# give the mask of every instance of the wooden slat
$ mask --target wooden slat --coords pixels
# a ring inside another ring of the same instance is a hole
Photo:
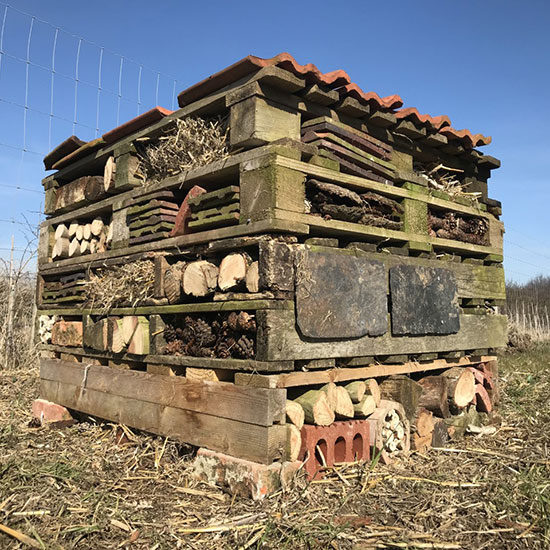
[[[507,320],[504,315],[460,315],[460,329],[458,333],[447,335],[430,335],[421,337],[393,336],[390,331],[379,337],[363,337],[350,340],[304,340],[297,331],[294,311],[274,311],[266,310],[257,312],[258,327],[270,327],[266,336],[260,329],[258,333],[256,358],[260,360],[268,361],[289,358],[296,360],[335,357],[380,356],[425,353],[505,347]]]
[[[473,361],[469,358],[463,357],[456,361],[440,359],[428,363],[410,362],[399,364],[375,364],[364,367],[336,368],[328,370],[307,372],[296,372],[285,374],[262,375],[258,374],[236,373],[235,378],[235,383],[242,386],[269,388],[286,388],[299,386],[325,384],[329,382],[341,382],[353,380],[359,380],[378,377],[446,369],[458,366],[464,367],[481,362],[495,360],[496,356],[480,357],[478,361]]]
[[[141,356],[137,359],[143,363],[175,366],[180,367],[191,366],[189,367],[221,369],[250,372],[277,372],[292,371],[294,367],[294,362],[290,360],[273,361],[267,362],[250,359],[239,359],[229,358],[225,359],[215,358],[205,358],[189,356],[173,355],[153,355]],[[61,353],[66,352],[70,352],[81,357],[83,362],[88,361],[92,358],[110,359],[111,358],[119,360],[136,361],[136,356],[125,354],[115,354],[111,352],[103,352],[90,349],[76,348],[66,348],[49,344],[40,344],[39,349],[44,351]]]
[[[124,397],[98,391],[83,389],[79,386],[48,380],[41,380],[41,397],[71,409],[152,433],[168,437],[193,445],[204,447],[238,457],[266,464],[285,458],[285,452],[287,428],[284,424],[265,427],[148,402],[135,398]]]
[[[84,384],[86,389],[131,398],[138,397],[143,401],[186,410],[263,426],[270,426],[281,421],[284,415],[286,392],[251,388],[243,388],[230,383],[189,380],[183,377],[166,377],[134,370],[123,371],[103,366],[98,366],[55,360],[42,359],[40,363],[40,379],[80,386]]]

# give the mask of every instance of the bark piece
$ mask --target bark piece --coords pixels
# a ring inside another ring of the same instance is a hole
[[[109,192],[113,191],[115,183],[116,169],[116,163],[114,157],[110,156],[107,160],[105,165],[103,181],[104,187],[105,192]]]
[[[165,295],[168,300],[169,304],[179,303],[182,298],[182,272],[185,265],[183,262],[178,262],[167,269],[164,276],[164,289]]]

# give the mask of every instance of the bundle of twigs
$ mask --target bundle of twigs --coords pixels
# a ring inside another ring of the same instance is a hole
[[[182,119],[177,119],[157,140],[142,147],[140,153],[140,171],[144,173],[147,181],[152,182],[159,181],[187,170],[205,165],[215,161],[225,159],[229,154],[227,137],[228,133],[227,119],[217,118],[206,120],[195,116]],[[144,138],[147,143],[150,138]]]
[[[462,215],[455,212],[437,212],[432,209],[429,213],[428,219],[430,234],[437,237],[462,241],[480,245],[486,245],[488,236],[488,224],[486,219]]]
[[[126,306],[133,307],[153,297],[154,277],[154,265],[152,261],[142,260],[118,266],[97,269],[89,278],[85,285],[87,297],[90,307],[100,309],[106,312],[115,307]]]

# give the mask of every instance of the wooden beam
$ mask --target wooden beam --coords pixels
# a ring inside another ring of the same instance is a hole
[[[282,390],[269,390],[254,388],[245,388],[230,383],[192,380],[180,376],[172,377],[160,376],[136,370],[119,370],[104,366],[90,366],[85,363],[77,363],[43,359],[40,363],[40,376],[42,380],[47,380],[84,387],[83,391],[92,390],[128,398],[138,397],[142,401],[191,411],[263,426],[270,426],[281,421],[284,417],[286,402],[286,392]]]
[[[456,367],[465,367],[477,363],[497,359],[491,356],[478,358],[478,361],[472,362],[469,358],[464,357],[456,361],[449,361],[442,358],[429,363],[408,362],[403,364],[387,365],[375,364],[364,367],[336,368],[330,370],[266,375],[239,373],[235,373],[235,384],[239,385],[266,388],[283,388],[341,382],[402,374],[408,374],[418,372],[425,372]]]
[[[187,410],[94,390],[84,389],[80,386],[57,381],[41,380],[41,394],[43,398],[71,409],[138,429],[167,437],[186,443],[207,448],[237,457],[269,465],[275,460],[284,460],[286,452],[287,426],[283,424],[266,427]],[[132,371],[121,371],[125,374]]]

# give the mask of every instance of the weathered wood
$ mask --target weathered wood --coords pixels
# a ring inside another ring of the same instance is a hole
[[[441,417],[446,418],[450,416],[448,401],[448,380],[443,376],[428,376],[419,380],[418,382],[423,389],[418,402],[419,406],[431,411],[435,414]]]
[[[70,321],[60,320],[53,325],[51,333],[51,341],[53,345],[73,347],[78,347],[82,346],[83,336],[83,326],[82,321]]]
[[[102,194],[96,190],[99,188],[103,189],[103,176],[84,176],[55,189],[55,200],[50,208],[45,208],[46,214],[61,213],[76,209],[86,204],[92,198],[88,198],[87,193],[91,196],[94,195],[96,200],[102,198]]]
[[[259,289],[266,290],[293,291],[295,283],[294,250],[290,245],[272,240],[259,242],[259,264],[258,268],[259,274]]]
[[[103,181],[104,187],[105,192],[112,192],[114,188],[115,183],[116,171],[116,165],[115,160],[113,156],[109,156],[105,164],[104,171]]]
[[[415,355],[419,353],[473,349],[483,346],[489,348],[497,348],[505,346],[506,318],[500,315],[481,316],[464,314],[460,315],[460,329],[456,334],[424,337],[399,336],[393,337],[388,333],[376,338],[366,336],[350,340],[339,341],[327,339],[323,340],[304,339],[297,331],[293,311],[266,311],[258,312],[258,338],[257,359],[262,360],[275,360],[292,357],[296,360],[331,357],[378,356],[401,354]],[[270,327],[264,337],[264,327]]]
[[[301,433],[299,428],[293,424],[287,424],[288,436],[288,447],[287,456],[289,461],[297,461],[301,450],[302,442]]]
[[[402,405],[408,420],[412,421],[416,413],[419,404],[419,400],[422,393],[422,386],[407,376],[401,375],[397,375],[388,378],[380,384],[380,393],[382,398],[398,402]]]
[[[467,366],[472,364],[469,358],[463,357],[455,361],[451,360],[439,359],[432,362],[422,364],[415,362],[393,365],[373,365],[365,367],[339,368],[307,372],[295,372],[280,374],[249,374],[241,372],[235,374],[235,383],[240,385],[269,388],[281,388],[325,384],[329,382],[340,382],[394,375],[445,369],[455,366]],[[491,357],[485,359],[490,360],[495,359]]]
[[[73,364],[67,364],[57,360],[41,360],[41,378],[83,387],[83,391],[91,390],[114,394],[126,397],[138,397],[145,402],[157,403],[163,405],[264,426],[269,426],[280,421],[284,418],[286,402],[285,391],[240,387],[230,383],[199,380],[192,380],[186,377],[159,377],[153,374],[137,371],[126,373],[113,373],[106,367],[97,366],[86,369],[86,360],[77,367]]]
[[[365,380],[366,387],[365,390],[365,395],[371,395],[374,399],[376,407],[380,406],[381,396],[381,391],[378,383],[376,379],[372,378]]]
[[[41,394],[43,398],[79,411],[125,425],[197,446],[202,446],[234,456],[269,465],[275,460],[284,460],[286,456],[287,425],[262,426],[159,404],[131,397],[117,395],[88,389],[83,392],[81,386],[46,380],[41,380]],[[113,371],[122,374],[143,374],[133,371]]]
[[[359,418],[365,418],[369,416],[374,413],[377,407],[375,399],[372,395],[364,395],[359,402],[354,404],[354,415]]]
[[[192,381],[203,381],[220,382],[225,381],[229,382],[232,381],[232,372],[227,370],[219,369],[211,369],[191,367],[186,367],[185,374],[186,379]]]
[[[283,138],[300,139],[300,118],[299,114],[263,98],[253,96],[231,106],[230,111],[230,146],[235,148],[242,147],[248,148],[257,146]]]
[[[168,300],[169,304],[175,304],[181,301],[182,297],[182,274],[185,267],[185,262],[179,262],[169,267],[164,274],[164,290],[165,296]]]

